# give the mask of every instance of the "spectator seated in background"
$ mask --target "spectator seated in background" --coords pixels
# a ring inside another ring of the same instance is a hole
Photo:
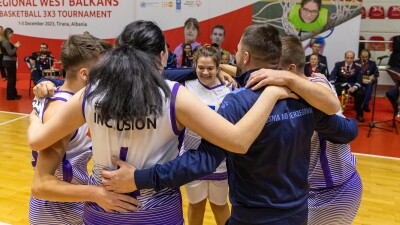
[[[362,105],[365,95],[362,85],[362,73],[361,68],[354,63],[355,53],[351,51],[347,51],[345,54],[345,61],[337,62],[331,74],[329,80],[335,87],[338,96],[342,96],[342,90],[344,89],[351,95],[355,97],[355,101],[354,101],[356,113],[356,119],[360,122],[364,122]]]
[[[193,67],[193,55],[192,46],[189,44],[185,44],[184,46],[184,50],[181,57],[182,61],[181,62],[181,66],[182,68]]]
[[[165,68],[167,69],[168,68],[177,68],[177,57],[175,53],[171,52],[169,44],[167,42],[168,55],[167,64]]]
[[[365,98],[362,104],[363,111],[370,112],[369,103],[370,100],[372,95],[374,85],[376,84],[376,77],[378,74],[378,69],[376,64],[374,61],[370,60],[370,52],[365,49],[361,51],[360,55],[360,59],[355,62],[357,66],[360,66],[362,70],[363,80],[363,85],[365,88]]]
[[[328,71],[327,62],[327,58],[321,54],[320,54],[322,46],[321,41],[317,39],[315,39],[311,46],[312,50],[312,54],[306,56],[306,62],[310,62],[310,59],[311,55],[318,55],[319,59],[319,63],[324,64]]]
[[[327,79],[328,79],[329,75],[327,68],[325,64],[319,63],[319,59],[318,54],[311,54],[309,58],[310,58],[308,63],[307,61],[304,68],[304,74],[308,77],[312,77],[310,76],[314,73],[319,73],[324,74]]]
[[[45,42],[40,45],[40,49],[39,52],[35,52],[30,56],[29,60],[30,64],[34,67],[29,68],[31,69],[31,78],[34,82],[35,86],[42,76],[43,70],[50,69],[51,69],[54,63],[54,57],[52,56],[50,51],[48,51],[48,46]]]

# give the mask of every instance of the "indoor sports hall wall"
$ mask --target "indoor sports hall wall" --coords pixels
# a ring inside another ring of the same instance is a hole
[[[282,35],[290,34],[297,35],[302,39],[308,55],[310,50],[306,48],[310,42],[310,37],[319,37],[324,43],[324,53],[328,58],[329,68],[333,68],[334,62],[342,60],[344,52],[348,50],[358,51],[358,41],[360,30],[361,6],[359,1],[322,0],[322,8],[327,12],[326,25],[315,30],[309,31],[290,20],[289,13],[296,14],[295,6],[301,0],[268,0],[264,1],[246,0],[134,0],[0,0],[0,25],[4,27],[11,27],[15,33],[13,41],[22,41],[23,43],[18,51],[19,59],[19,72],[27,72],[23,58],[38,50],[40,43],[46,42],[57,60],[60,55],[60,44],[71,34],[89,32],[95,36],[111,41],[120,33],[125,25],[136,19],[154,20],[164,31],[172,50],[183,41],[183,26],[186,19],[192,17],[199,21],[200,31],[197,40],[200,44],[211,43],[210,36],[213,25],[220,24],[225,27],[226,33],[222,48],[234,53],[242,32],[245,27],[252,24],[269,23],[279,29]]]

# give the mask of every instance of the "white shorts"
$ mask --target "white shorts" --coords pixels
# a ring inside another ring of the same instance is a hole
[[[228,180],[226,179],[224,180],[196,180],[184,185],[189,203],[194,204],[198,203],[208,197],[210,202],[216,205],[223,205],[227,204],[228,184]]]

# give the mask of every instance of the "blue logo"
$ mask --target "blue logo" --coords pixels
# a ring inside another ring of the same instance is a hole
[[[141,8],[145,8],[146,6],[146,2],[142,2],[144,1],[140,2],[140,6]]]

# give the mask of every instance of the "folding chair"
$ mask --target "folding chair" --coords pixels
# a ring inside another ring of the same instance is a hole
[[[385,11],[383,7],[384,6],[371,6],[369,10],[369,15],[367,16],[371,19],[384,19],[385,17]]]
[[[390,6],[388,10],[388,18],[391,19],[400,19],[400,6]]]
[[[26,63],[28,67],[30,72],[30,76],[29,89],[29,97],[31,93],[31,92],[30,89],[31,90],[33,81],[31,73],[32,69],[35,69],[35,65],[31,63],[30,59],[32,58],[29,56],[28,56],[24,58],[24,60]]]
[[[386,50],[386,46],[384,42],[379,42],[381,41],[385,41],[384,37],[380,36],[373,36],[368,39],[371,41],[379,41],[377,42],[369,42],[368,44],[368,48],[369,50],[378,51],[384,51]]]

